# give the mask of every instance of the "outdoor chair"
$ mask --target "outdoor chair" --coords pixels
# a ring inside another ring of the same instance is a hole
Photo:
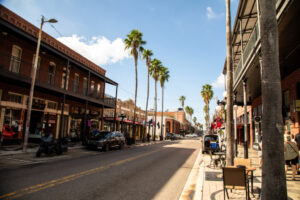
[[[210,167],[213,166],[215,167],[219,165],[217,164],[222,161],[221,160],[213,155],[213,153],[210,149],[209,151],[210,159],[210,166],[209,164]]]
[[[228,167],[224,167],[223,170],[223,174],[224,200],[226,199],[225,194],[226,191],[227,199],[229,199],[228,190],[228,189],[232,190],[245,190],[246,194],[246,200],[250,199],[249,192],[249,182],[246,175],[245,168]]]

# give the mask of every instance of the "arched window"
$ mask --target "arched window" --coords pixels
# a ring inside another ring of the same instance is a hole
[[[49,70],[48,83],[52,85],[54,85],[55,80],[55,76],[56,64],[54,62],[50,62],[49,65]]]

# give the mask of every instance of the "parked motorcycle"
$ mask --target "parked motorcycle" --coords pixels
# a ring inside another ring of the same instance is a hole
[[[69,140],[66,138],[62,138],[55,141],[54,139],[53,141],[52,135],[47,135],[49,136],[42,136],[40,146],[37,152],[36,153],[36,157],[40,157],[42,153],[49,155],[56,153],[58,155],[62,154],[63,152],[67,152],[68,150],[68,144]]]

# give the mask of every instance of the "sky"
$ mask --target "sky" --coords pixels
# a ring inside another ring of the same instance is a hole
[[[143,39],[147,42],[144,48],[152,50],[155,58],[161,60],[163,65],[169,69],[170,73],[169,81],[165,83],[164,96],[164,109],[177,110],[180,106],[179,97],[183,94],[186,98],[185,105],[192,107],[199,122],[205,124],[203,111],[204,103],[200,93],[203,85],[210,83],[213,87],[214,95],[210,105],[212,114],[216,105],[216,99],[223,100],[224,86],[224,78],[221,73],[223,69],[226,53],[226,15],[225,0],[90,0],[86,1],[78,0],[0,0],[3,5],[38,27],[43,14],[47,19],[54,18],[59,22],[52,25],[45,23],[43,30],[60,41],[106,70],[106,76],[115,81],[119,84],[118,97],[123,100],[134,99],[135,82],[134,59],[124,48],[124,40],[133,28],[143,33]],[[144,60],[138,59],[138,92],[137,105],[145,109],[147,88],[147,69]],[[150,87],[149,108],[153,108],[154,102],[154,80],[150,79]],[[231,0],[232,25],[233,24],[239,0]],[[158,83],[158,110],[161,111],[161,87]],[[107,86],[107,93],[114,96],[114,88]]]

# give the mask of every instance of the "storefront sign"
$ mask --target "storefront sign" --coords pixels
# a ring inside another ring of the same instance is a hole
[[[32,107],[34,109],[44,110],[46,105],[44,100],[34,99],[33,98]]]

